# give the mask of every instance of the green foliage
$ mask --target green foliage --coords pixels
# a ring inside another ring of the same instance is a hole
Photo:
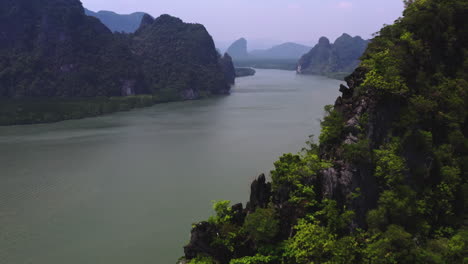
[[[344,150],[344,156],[346,160],[358,163],[359,162],[366,162],[370,160],[371,156],[370,148],[368,139],[362,139],[355,143],[350,144],[346,144],[343,146]]]
[[[317,154],[312,153],[308,153],[303,155],[284,154],[275,164],[275,170],[271,171],[271,175],[273,182],[273,187],[276,188],[282,184],[291,184],[296,185],[300,184],[302,179],[316,175],[318,171],[319,171],[330,166],[330,164],[326,162],[321,161]]]
[[[344,131],[344,120],[341,114],[337,111],[335,111],[331,105],[327,105],[324,109],[325,109],[326,115],[323,121],[321,122],[322,130],[321,134],[319,138],[320,144],[326,145],[336,143],[341,137]]]
[[[400,157],[397,153],[398,143],[392,143],[387,146],[375,151],[376,161],[376,166],[375,177],[382,179],[384,183],[387,188],[391,188],[403,182],[405,176],[404,175],[406,169],[406,165],[404,159]]]
[[[319,222],[315,221],[311,223],[301,219],[295,228],[296,234],[286,242],[285,249],[285,257],[294,261],[298,264],[307,264],[313,262],[322,263],[331,256],[336,242],[336,235],[333,234],[327,231],[325,227],[321,226]]]
[[[353,211],[344,209],[340,210],[338,207],[338,203],[334,200],[328,199],[324,199],[320,205],[321,209],[314,213],[314,217],[318,219],[322,219],[321,223],[324,223],[329,233],[337,234],[344,233],[354,218],[355,214]]]
[[[374,53],[365,60],[363,61],[362,66],[369,68],[371,70],[366,74],[366,78],[361,86],[369,88],[371,87],[383,92],[398,95],[402,95],[406,94],[409,90],[406,84],[404,79],[400,77],[401,71],[401,61],[395,59],[395,56],[390,56],[390,49],[386,49],[380,52]]]
[[[232,218],[232,209],[230,206],[231,201],[213,201],[213,210],[214,210],[216,214],[217,215],[209,218],[209,222],[215,224],[221,224],[229,222]]]
[[[285,228],[292,225],[294,230],[281,230],[275,238],[256,240],[254,256],[236,259],[237,263],[328,264],[345,263],[399,264],[420,263],[444,264],[449,263],[468,263],[468,123],[468,57],[467,2],[459,0],[405,0],[407,7],[402,18],[398,19],[394,25],[385,26],[368,45],[360,70],[347,81],[356,86],[352,101],[336,110],[331,106],[325,107],[326,115],[323,121],[319,147],[313,144],[299,155],[285,154],[275,164],[275,170],[271,171],[273,195],[271,201],[286,221],[278,224]],[[345,127],[345,120],[352,115],[359,121],[356,127]],[[358,139],[354,144],[343,143],[348,132]],[[271,251],[262,251],[268,245],[276,248]],[[251,224],[251,230],[262,224]],[[283,212],[292,212],[289,219]],[[281,236],[290,231],[288,239]],[[364,111],[356,116],[358,108]]]
[[[386,232],[374,237],[365,250],[364,253],[370,263],[383,264],[402,264],[419,263],[418,258],[419,252],[416,244],[413,240],[411,234],[405,231],[402,227],[394,225],[390,225]]]
[[[241,258],[236,259],[232,259],[229,264],[264,264],[273,263],[273,261],[277,260],[277,257],[273,256],[266,256],[258,254],[254,255],[256,256],[248,256]]]
[[[294,155],[292,154],[284,154],[275,164],[275,170],[271,171],[272,183],[273,190],[277,190],[281,186],[287,186],[292,189],[289,194],[289,202],[308,208],[315,206],[317,204],[316,199],[316,193],[313,185],[309,184],[311,180],[315,180],[319,172],[324,169],[331,167],[329,162],[321,160],[318,155],[318,146],[313,143],[313,138],[311,141],[307,142],[308,148],[303,149],[302,153]]]
[[[254,213],[247,215],[243,226],[243,230],[257,243],[266,242],[270,242],[277,234],[279,230],[279,222],[278,218],[274,209],[268,208],[266,209],[258,208]]]
[[[0,100],[0,125],[16,125],[40,123],[48,123],[71,119],[79,119],[87,117],[92,117],[105,114],[122,111],[128,111],[132,109],[150,106],[159,103],[166,102],[166,100],[158,96],[146,95],[138,95],[140,96],[114,97],[109,98],[105,97],[73,99],[61,99],[57,98],[41,99],[5,100]]]
[[[196,258],[192,259],[187,263],[190,264],[217,264],[217,262],[212,258],[208,256],[199,256]]]

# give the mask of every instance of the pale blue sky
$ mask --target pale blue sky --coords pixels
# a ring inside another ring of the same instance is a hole
[[[260,48],[288,41],[292,41],[308,45],[314,45],[320,36],[327,36],[333,41],[344,32],[354,35],[359,35],[365,38],[369,38],[385,24],[390,24],[403,13],[403,0],[130,0],[82,0],[84,6],[93,11],[108,10],[120,13],[129,13],[137,11],[147,12],[155,17],[165,13],[179,17],[187,22],[195,22],[204,24],[217,43],[223,46],[241,37],[245,37],[249,42],[249,49]]]

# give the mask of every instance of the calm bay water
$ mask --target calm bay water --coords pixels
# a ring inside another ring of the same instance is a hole
[[[191,224],[207,218],[211,213],[211,200],[230,200],[244,203],[248,198],[250,183],[261,173],[266,173],[273,167],[273,163],[282,153],[299,151],[310,134],[318,135],[324,105],[333,103],[338,94],[339,81],[316,76],[297,76],[294,72],[274,70],[258,70],[256,76],[239,79],[230,96],[200,101],[173,103],[95,118],[40,125],[8,127],[0,127],[0,263],[11,264],[173,264],[183,253],[183,246],[188,242]]]

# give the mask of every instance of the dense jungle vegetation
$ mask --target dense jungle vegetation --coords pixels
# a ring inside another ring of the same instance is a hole
[[[277,161],[271,175],[271,183],[262,183],[261,179],[253,183],[251,199],[245,209],[238,205],[231,207],[228,201],[217,202],[214,206],[216,214],[207,221],[194,225],[191,242],[185,248],[185,263],[195,264],[220,263],[240,264],[381,263],[468,263],[468,2],[461,0],[405,0],[406,8],[403,16],[392,25],[385,26],[370,43],[359,68],[347,80],[349,87],[342,87],[343,94],[334,106],[327,107],[318,144],[311,143],[300,154],[286,154]]]

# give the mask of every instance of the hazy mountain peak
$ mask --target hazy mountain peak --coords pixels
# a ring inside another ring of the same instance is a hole
[[[327,37],[320,38],[319,43],[299,60],[297,72],[301,73],[320,74],[343,73],[344,74],[352,72],[359,64],[359,60],[366,48],[368,43],[367,41],[358,36],[354,38],[348,34],[344,33],[331,45]]]
[[[245,38],[241,38],[237,40],[225,51],[234,59],[243,59],[248,57],[247,45],[247,41]]]
[[[311,47],[296,43],[292,42],[286,42],[265,50],[255,50],[249,53],[253,58],[270,59],[291,59],[296,60],[300,58],[304,54],[308,52],[311,48]]]
[[[118,14],[112,11],[103,10],[96,12],[90,11],[92,10],[85,9],[85,15],[92,16],[97,18],[113,32],[121,32],[132,33],[138,29],[141,23],[142,19],[146,13],[142,12],[136,12],[129,14]]]
[[[326,37],[322,37],[319,39],[319,43],[317,44],[322,45],[330,45],[330,40]]]
[[[153,17],[147,14],[144,14],[144,15],[141,21],[140,26],[139,28],[144,27],[144,26],[153,24],[155,20]]]
[[[179,23],[183,23],[183,21],[179,18],[166,14],[162,14],[164,15],[161,15],[154,20],[155,23],[160,24],[166,24]]]

